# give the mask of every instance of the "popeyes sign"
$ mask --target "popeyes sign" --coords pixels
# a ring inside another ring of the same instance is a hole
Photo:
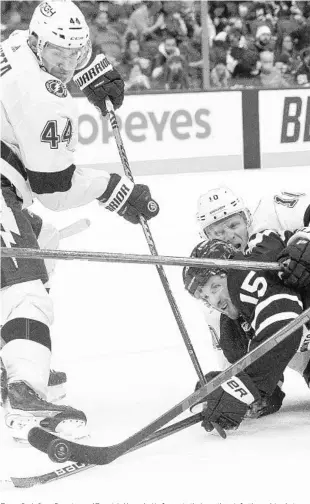
[[[117,112],[118,122],[128,157],[132,161],[185,158],[221,155],[225,154],[241,155],[242,147],[242,131],[241,92],[222,92],[220,93],[193,93],[142,95],[126,96],[122,107]],[[95,107],[90,104],[83,98],[76,98],[79,109],[79,131],[78,162],[90,164],[101,163],[103,159],[107,162],[118,162],[119,158],[108,117],[102,117]]]
[[[163,142],[169,131],[174,138],[181,140],[187,140],[194,136],[201,139],[206,138],[211,134],[211,127],[208,118],[210,112],[208,109],[200,108],[191,112],[188,109],[166,110],[159,114],[154,111],[149,111],[143,112],[136,110],[123,117],[117,116],[118,120],[119,128],[123,130],[128,139],[133,142],[143,142],[152,137],[156,142]],[[100,137],[101,142],[105,144],[109,143],[111,137],[113,137],[113,133],[106,118],[101,118],[100,123],[92,114],[82,114],[79,118],[79,142],[85,145],[92,143]]]

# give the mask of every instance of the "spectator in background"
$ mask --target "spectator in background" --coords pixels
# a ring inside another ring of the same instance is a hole
[[[296,49],[299,51],[305,48],[310,46],[310,18],[305,18],[304,16],[300,15],[295,15],[295,19],[297,20],[299,25],[297,29],[291,34],[293,39],[296,39]]]
[[[149,75],[151,68],[151,62],[148,58],[144,58],[141,52],[141,49],[139,41],[132,33],[128,33],[126,41],[126,45],[125,50],[122,56],[122,68],[125,73],[129,71],[133,66],[134,64],[138,63],[140,66],[144,74]]]
[[[181,80],[177,76],[181,68],[185,69],[185,80],[181,84],[182,88],[201,89],[203,64],[202,51],[201,1],[157,0],[148,1],[134,0],[89,0],[78,2],[88,20],[93,20],[92,37],[95,53],[103,51],[123,75],[124,79],[133,82],[140,73],[149,77],[154,70],[154,86],[158,89],[165,89],[165,74],[171,79],[170,88]],[[225,87],[228,80],[230,86],[253,86],[253,81],[258,85],[261,81],[261,76],[257,78],[256,64],[260,59],[260,53],[267,51],[275,52],[274,67],[290,85],[309,85],[309,64],[306,50],[301,61],[299,55],[302,50],[310,47],[310,2],[300,1],[214,1],[210,0],[208,4],[209,10],[207,17],[209,40],[211,77],[212,85],[217,88]],[[14,29],[23,29],[27,25],[38,2],[28,1],[1,1],[1,39],[7,38]],[[174,49],[171,54],[163,49],[163,41],[170,37]],[[148,89],[141,78],[141,83],[128,85],[127,90]],[[271,75],[263,71],[265,81],[272,80]],[[177,57],[170,59],[170,68],[165,64],[172,55]],[[139,67],[129,75],[137,62]],[[152,79],[149,83],[153,87]]]
[[[112,56],[115,60],[120,61],[122,53],[123,46],[122,37],[115,28],[111,26],[108,12],[104,10],[98,12],[94,22],[90,28],[91,38],[93,46],[93,53],[96,54],[104,53],[108,58]]]
[[[258,58],[257,54],[254,49],[249,48],[246,40],[239,29],[233,27],[228,33],[227,37],[229,46],[227,53],[227,67],[231,74],[233,78],[251,78],[254,71],[256,67],[256,63]]]
[[[188,37],[179,46],[180,51],[187,61],[188,67],[188,73],[190,84],[189,83],[191,89],[202,89],[202,70],[203,66],[202,53],[202,28],[199,22],[197,13],[192,9],[183,9],[184,18],[188,31]],[[211,44],[210,51],[212,51],[213,47]]]
[[[278,42],[283,40],[285,35],[289,35],[293,32],[298,29],[298,23],[295,18],[295,14],[292,11],[292,2],[280,2],[276,9],[277,18],[276,30]]]
[[[250,2],[243,3],[243,2],[238,4],[238,14],[241,27],[241,31],[244,36],[249,36],[250,34],[250,29],[248,17],[249,7],[247,4]]]
[[[176,55],[169,56],[164,64],[163,69],[163,78],[165,85],[166,90],[189,90],[189,78],[188,74],[187,65],[184,57],[180,55]]]
[[[310,47],[308,47],[303,50],[300,55],[301,61],[301,63],[299,67],[296,72],[296,81],[298,85],[305,87],[310,87]]]
[[[129,18],[125,37],[128,32],[133,33],[138,39],[140,43],[154,41],[158,43],[160,42],[164,28],[164,16],[161,10],[162,6],[162,2],[156,1],[149,1],[145,2],[133,12]]]
[[[172,1],[167,1],[162,2],[162,10],[164,14],[164,23],[165,31],[166,35],[173,36],[176,40],[178,44],[185,40],[187,36],[187,27],[185,22],[181,15],[181,2],[176,0]]]
[[[249,27],[252,38],[257,38],[257,33],[260,27],[268,27],[271,35],[274,31],[274,27],[276,20],[272,16],[271,12],[266,12],[269,6],[262,2],[251,2],[252,5],[250,10],[255,12],[254,19],[249,22]]]
[[[167,36],[164,41],[159,45],[157,54],[155,60],[154,66],[152,72],[152,78],[156,80],[160,79],[163,75],[164,71],[164,66],[168,58],[172,56],[180,56],[180,50],[177,46],[176,39],[172,36]]]
[[[223,57],[222,58],[218,58],[214,67],[211,72],[210,79],[211,86],[214,88],[229,88],[231,79],[230,73],[227,68],[226,65],[226,59],[227,58]]]
[[[255,35],[255,41],[252,47],[250,48],[257,52],[257,56],[259,57],[259,53],[263,51],[269,51],[273,52],[275,49],[275,44],[274,40],[272,40],[271,32],[270,28],[266,25],[261,25],[263,26],[259,26]]]
[[[283,36],[283,39],[277,41],[277,45],[278,47],[275,53],[276,61],[282,61],[287,64],[289,73],[295,72],[300,63],[299,52],[295,49],[293,40],[291,35],[287,34]]]
[[[87,22],[90,24],[92,23],[98,13],[98,2],[95,0],[89,0],[85,1],[81,0],[83,1],[79,1],[78,6],[81,10],[82,11]]]
[[[129,14],[133,11],[133,7],[127,6],[123,4],[119,4],[118,2],[109,1],[103,10],[107,10],[109,17],[110,21],[110,25],[124,38],[125,33],[127,29],[128,20]]]
[[[143,74],[141,66],[137,61],[131,68],[129,72],[129,75],[128,80],[125,80],[125,91],[141,91],[148,90],[151,88],[149,78],[144,74]]]
[[[274,53],[267,51],[262,51],[260,54],[260,59],[258,65],[260,69],[260,73],[257,79],[257,83],[259,87],[279,88],[288,87],[288,83],[284,78],[279,69],[276,68],[274,64]]]
[[[220,2],[216,1],[218,2],[210,2],[209,5],[209,12],[211,19],[212,17],[213,24],[215,28],[215,35],[225,30],[228,23],[229,11],[228,12],[227,2]]]
[[[295,72],[291,69],[289,56],[285,53],[282,53],[275,61],[275,66],[281,73],[283,77],[287,83],[290,87],[294,87],[295,85]]]

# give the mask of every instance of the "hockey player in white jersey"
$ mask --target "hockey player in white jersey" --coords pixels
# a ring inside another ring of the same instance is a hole
[[[273,250],[273,233],[279,232],[285,243],[292,244],[302,235],[310,241],[310,230],[309,226],[310,220],[310,195],[304,192],[296,193],[281,191],[263,196],[258,202],[252,212],[247,208],[242,199],[227,187],[220,187],[211,190],[207,193],[200,196],[198,203],[197,219],[200,230],[200,234],[203,239],[219,239],[230,243],[244,253],[249,253],[253,250],[263,253],[263,260],[269,260],[274,261],[278,260],[278,250]],[[211,334],[213,347],[217,352],[218,362],[222,369],[228,366],[229,362],[225,358],[221,349],[221,329],[225,331],[225,322],[218,311],[204,307],[204,314]],[[289,367],[300,373],[304,378],[308,386],[310,386],[310,352],[308,348],[309,340],[309,330],[305,327],[304,334],[299,350],[291,361]],[[301,279],[295,279],[296,283],[294,286],[301,286]],[[285,235],[285,231],[296,232],[293,236],[291,232]],[[296,231],[302,228],[302,231]]]
[[[106,116],[105,98],[109,98],[116,109],[122,105],[124,94],[124,84],[120,76],[104,55],[97,55],[93,62],[88,26],[80,9],[72,2],[47,1],[39,4],[36,8],[27,31],[14,32],[0,47],[0,73],[2,84],[1,109],[2,134],[1,147],[1,175],[2,205],[1,246],[38,248],[39,244],[26,212],[35,198],[51,210],[59,211],[87,204],[97,198],[100,205],[116,212],[131,223],[138,223],[141,214],[147,219],[156,216],[159,210],[157,203],[153,201],[148,187],[141,184],[133,184],[128,178],[75,165],[74,154],[78,132],[78,115],[75,103],[65,85],[86,66],[95,78],[87,87],[91,101]],[[3,258],[1,280],[3,325],[1,335],[4,345],[1,354],[7,377],[6,421],[16,439],[24,439],[32,425],[38,424],[48,429],[77,438],[84,434],[86,414],[69,406],[57,405],[46,400],[46,390],[49,376],[51,352],[50,327],[53,321],[52,302],[43,285],[48,279],[44,261]]]

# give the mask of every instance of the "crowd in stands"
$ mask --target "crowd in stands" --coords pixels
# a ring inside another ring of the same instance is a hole
[[[125,0],[103,1],[88,0],[75,2],[82,10],[90,27],[94,53],[104,53],[124,78],[126,91],[130,93],[151,90],[202,90],[208,79],[211,88],[274,87],[310,87],[310,1],[208,1],[208,9],[206,22],[207,30],[203,30],[201,20],[202,10],[200,1],[157,1]],[[33,1],[1,1],[1,39],[5,39],[14,29],[26,29],[34,9],[38,3]],[[207,33],[209,52],[209,79],[203,78],[202,36]]]

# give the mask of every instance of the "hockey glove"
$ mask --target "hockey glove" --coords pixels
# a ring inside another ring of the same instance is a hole
[[[203,409],[202,414],[204,418],[202,424],[205,430],[212,431],[214,427],[211,422],[216,423],[225,430],[237,429],[247,413],[248,406],[261,397],[256,387],[250,378],[246,373],[242,372],[235,376],[225,382],[218,388],[210,394],[202,401],[203,405]],[[206,375],[206,379],[208,382],[221,372],[211,372]],[[200,388],[200,384],[196,384],[196,390]]]
[[[272,394],[273,395],[264,395],[261,393],[262,397],[249,406],[246,416],[248,418],[256,419],[276,412],[281,408],[282,404],[285,394],[278,385]]]
[[[73,79],[75,83],[93,105],[99,108],[104,117],[108,112],[106,106],[105,101],[108,97],[110,99],[115,109],[119,108],[122,105],[124,97],[124,82],[117,70],[116,71],[105,56],[103,54],[95,56],[96,57],[91,64],[76,74]]]
[[[309,228],[305,228],[297,232],[289,241],[287,247],[282,250],[278,257],[278,261],[283,264],[284,270],[279,273],[279,277],[283,280],[284,284],[295,289],[302,289],[308,287],[310,284],[310,233],[308,232]]]
[[[98,199],[105,207],[107,209],[113,212],[115,211],[125,219],[134,224],[139,223],[140,214],[147,220],[151,219],[157,215],[159,211],[159,207],[156,201],[152,199],[148,186],[141,184],[135,184],[127,177],[122,177],[117,174],[111,174],[109,183],[104,193]]]

